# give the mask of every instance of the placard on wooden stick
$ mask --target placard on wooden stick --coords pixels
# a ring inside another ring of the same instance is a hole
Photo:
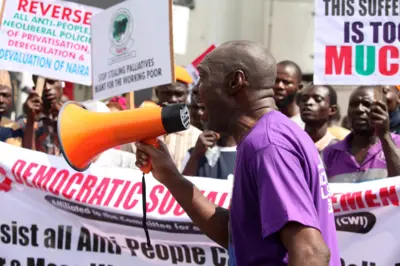
[[[42,96],[45,84],[46,79],[43,77],[39,76],[37,79],[35,86],[35,91],[41,98]]]
[[[102,10],[100,9],[67,1],[29,0],[3,0],[1,13],[0,48],[3,51],[0,56],[0,69],[20,72],[24,71],[53,79],[67,81],[91,86],[91,50],[90,21],[93,14]]]
[[[167,1],[149,0],[131,0],[120,3],[92,17],[92,34],[93,98],[97,100],[101,100],[126,93],[172,83],[175,79],[174,66],[172,15],[172,0]]]
[[[3,16],[5,8],[6,2],[8,0],[0,0],[1,1],[2,1],[1,5],[0,16],[0,29],[1,29],[3,18]]]
[[[134,109],[135,107],[134,96],[134,92],[129,92],[126,96],[127,105],[127,109]]]

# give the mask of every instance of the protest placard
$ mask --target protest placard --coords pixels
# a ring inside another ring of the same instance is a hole
[[[207,54],[214,50],[217,47],[215,46],[217,45],[213,44],[209,46],[202,54],[192,61],[192,63],[187,66],[186,65],[186,70],[188,71],[191,76],[193,80],[193,82],[194,83],[190,84],[190,89],[198,82],[200,78],[197,69],[197,67]]]
[[[0,68],[15,71],[26,71],[41,76],[87,85],[91,85],[91,49],[90,20],[93,14],[99,12],[100,9],[63,1],[35,0],[4,0],[5,4],[0,33]]]
[[[389,85],[398,84],[400,50],[399,52],[400,36],[400,6],[398,1],[369,1],[365,0],[349,1],[315,0],[315,28],[314,83],[319,84],[348,85],[366,85],[370,84],[383,85]]]
[[[174,80],[174,75],[172,25],[172,0],[166,1],[149,0],[145,1],[133,0],[123,2],[93,16],[92,23],[93,98],[100,100],[125,93],[170,83]]]

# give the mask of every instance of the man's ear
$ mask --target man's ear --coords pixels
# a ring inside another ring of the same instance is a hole
[[[331,117],[335,116],[338,110],[338,109],[337,105],[332,105],[331,107],[330,105],[329,116]]]
[[[302,83],[300,83],[298,87],[299,92],[300,91],[304,88],[304,84]]]
[[[228,76],[229,80],[228,81],[228,89],[227,91],[229,95],[233,95],[235,94],[245,85],[246,79],[244,72],[241,70],[236,70]]]

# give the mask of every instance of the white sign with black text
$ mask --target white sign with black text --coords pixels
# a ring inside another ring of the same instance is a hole
[[[172,1],[146,0],[148,1],[130,0],[116,5],[92,17],[93,97],[97,101],[125,93],[170,83],[174,80],[173,61],[172,18]]]

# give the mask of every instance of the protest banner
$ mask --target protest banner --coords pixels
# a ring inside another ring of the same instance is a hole
[[[138,90],[171,83],[175,80],[174,73],[172,26],[172,0],[164,1],[150,0],[146,1],[130,0],[121,3],[93,16],[92,26],[93,94],[94,100],[102,100],[114,96]]]
[[[4,0],[5,4],[0,33],[0,68],[12,71],[24,71],[44,77],[63,80],[86,85],[91,85],[91,49],[90,22],[92,15],[100,11],[99,9],[64,1],[36,0]]]
[[[398,84],[400,51],[400,8],[397,1],[337,1],[315,0],[314,80],[314,84],[349,85],[389,85]]]
[[[0,143],[0,182],[5,180],[0,187],[0,207],[3,213],[0,217],[0,266],[19,265],[37,266],[42,265],[75,265],[86,266],[108,265],[112,266],[137,265],[227,265],[228,261],[227,251],[206,238],[191,221],[165,187],[148,174],[146,183],[148,224],[152,246],[148,248],[142,226],[142,215],[141,204],[142,194],[141,171],[131,169],[100,167],[94,163],[87,171],[80,173],[73,171],[62,157],[57,157]],[[397,228],[400,221],[399,203],[400,197],[400,177],[355,184],[330,184],[339,244],[343,266],[400,266],[400,232]],[[188,177],[204,194],[209,200],[222,207],[229,209],[232,181],[204,178]]]

